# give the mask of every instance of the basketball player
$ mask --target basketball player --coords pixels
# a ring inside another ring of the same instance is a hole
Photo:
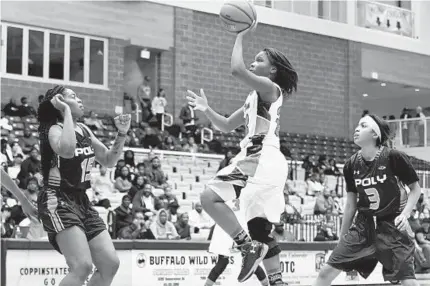
[[[288,169],[287,162],[280,150],[279,130],[280,126],[280,113],[284,99],[293,93],[297,88],[298,75],[289,61],[281,52],[273,48],[266,48],[257,54],[253,62],[247,70],[243,60],[243,36],[256,25],[252,25],[250,29],[243,31],[237,35],[231,58],[231,69],[233,75],[253,90],[247,97],[244,105],[227,118],[219,114],[209,107],[207,99],[202,89],[199,96],[188,90],[187,99],[190,105],[197,110],[203,111],[213,125],[223,132],[230,132],[242,125],[246,127],[245,137],[240,143],[241,151],[232,161],[230,165],[220,170],[214,179],[209,182],[201,195],[202,206],[205,210],[214,220],[236,243],[241,248],[243,255],[242,269],[238,278],[239,283],[247,280],[253,273],[262,260],[269,278],[270,285],[283,285],[279,257],[280,249],[275,239],[269,236],[274,222],[279,222],[280,216],[284,209],[283,189],[287,178]],[[242,203],[249,231],[249,236],[241,226],[232,210],[224,202],[240,197]]]
[[[341,230],[340,242],[334,250],[327,263],[320,272],[313,286],[328,286],[343,271],[356,270],[366,279],[374,269],[378,261],[383,265],[383,276],[386,281],[401,281],[402,285],[413,286],[419,285],[415,279],[414,266],[414,244],[413,235],[408,222],[410,214],[417,202],[421,192],[418,177],[408,158],[404,153],[386,147],[390,134],[390,127],[386,122],[374,115],[366,115],[359,122],[354,134],[354,141],[361,149],[346,162],[343,170],[347,189],[347,200]],[[409,186],[410,192],[406,193],[405,185]],[[357,211],[355,221],[352,220]]]
[[[116,254],[114,246],[103,221],[91,204],[86,194],[86,190],[90,187],[91,172],[95,160],[102,165],[108,167],[113,167],[121,155],[127,132],[130,126],[130,115],[121,115],[115,118],[115,124],[118,130],[118,134],[112,147],[109,151],[94,135],[86,125],[76,122],[84,113],[83,103],[73,90],[59,86],[49,89],[39,107],[38,113],[42,171],[44,179],[44,188],[38,195],[38,213],[50,242],[56,250],[63,254],[69,267],[69,272],[61,282],[60,286],[81,286],[91,272],[93,263],[97,269],[87,285],[110,285],[119,266],[119,260]]]
[[[206,281],[205,286],[210,286],[214,285],[216,281],[219,277],[224,272],[227,267],[229,263],[229,257],[234,247],[234,243],[230,236],[223,231],[218,225],[216,225],[213,233],[208,252],[218,255],[218,259],[217,262],[211,270]],[[247,228],[245,222],[244,217],[240,209],[240,202],[238,199],[233,201],[231,207],[234,212],[237,216],[239,222],[246,230]],[[258,266],[255,273],[262,286],[269,286],[268,282],[267,277],[263,269],[259,266]],[[230,206],[230,201],[226,204]]]

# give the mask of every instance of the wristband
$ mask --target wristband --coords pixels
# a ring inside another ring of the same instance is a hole
[[[128,134],[118,131],[117,136],[118,137],[126,137],[127,135]]]

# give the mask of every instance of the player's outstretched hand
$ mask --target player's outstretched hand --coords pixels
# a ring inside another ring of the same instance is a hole
[[[122,114],[118,116],[117,115],[114,119],[115,125],[117,127],[118,131],[123,133],[127,133],[130,127],[131,123],[131,115],[129,114]]]
[[[200,96],[189,90],[187,90],[187,94],[186,99],[188,100],[188,104],[195,110],[199,110],[203,112],[205,112],[208,108],[209,107],[208,102],[203,89],[200,89]]]
[[[249,32],[254,32],[258,24],[259,23],[255,20],[254,20],[250,27],[238,33],[237,36],[243,36]]]
[[[396,227],[401,231],[405,231],[407,229],[408,221],[407,217],[403,214],[400,214],[400,215],[396,217],[394,222],[395,222]]]

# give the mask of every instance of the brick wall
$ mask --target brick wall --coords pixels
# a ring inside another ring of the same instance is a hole
[[[299,84],[297,94],[284,105],[281,117],[281,131],[322,134],[333,136],[347,136],[361,113],[360,103],[355,90],[350,85],[361,75],[360,54],[360,43],[349,44],[348,41],[266,25],[260,25],[252,36],[247,35],[244,42],[244,55],[246,63],[250,63],[256,53],[266,46],[274,47],[284,52],[299,72]],[[177,117],[184,102],[185,89],[197,90],[203,87],[213,108],[221,113],[230,113],[241,106],[249,89],[230,75],[230,57],[235,37],[221,29],[217,16],[178,8],[175,12],[175,56],[172,51],[161,53],[161,77],[160,85],[170,91],[174,90],[174,94],[170,94],[170,98],[175,108],[175,114]],[[169,74],[174,80],[167,80]],[[203,119],[204,115],[198,115]]]
[[[122,105],[124,79],[123,75],[124,67],[124,47],[129,44],[126,41],[114,39],[109,39],[109,60],[108,64],[109,68],[108,76],[109,90],[103,90],[70,86],[78,95],[82,99],[87,110],[94,110],[97,112],[107,114],[113,114],[115,105]],[[39,94],[44,94],[48,89],[53,87],[55,85],[46,83],[2,78],[1,81],[1,87],[2,103],[8,102],[12,96],[18,100],[23,96],[30,98],[34,106],[37,107],[37,98]]]

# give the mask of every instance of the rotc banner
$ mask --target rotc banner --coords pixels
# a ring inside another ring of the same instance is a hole
[[[111,286],[192,286],[203,285],[210,271],[217,261],[217,256],[202,250],[117,250],[121,265]],[[6,261],[6,286],[26,286],[30,285],[45,286],[57,286],[69,271],[63,256],[53,250],[8,250]],[[329,252],[323,251],[283,251],[280,256],[282,274],[285,281],[292,285],[311,285],[317,277],[320,270],[328,259]],[[215,285],[228,286],[240,285],[247,286],[259,286],[260,284],[254,275],[247,281],[243,283],[237,283],[237,277],[240,271],[241,259],[240,253],[233,253],[230,257],[228,266]],[[383,283],[382,274],[382,268],[380,264],[366,281],[355,272],[343,273],[334,281],[333,285],[350,285],[379,284]],[[91,276],[87,278],[87,283]]]

